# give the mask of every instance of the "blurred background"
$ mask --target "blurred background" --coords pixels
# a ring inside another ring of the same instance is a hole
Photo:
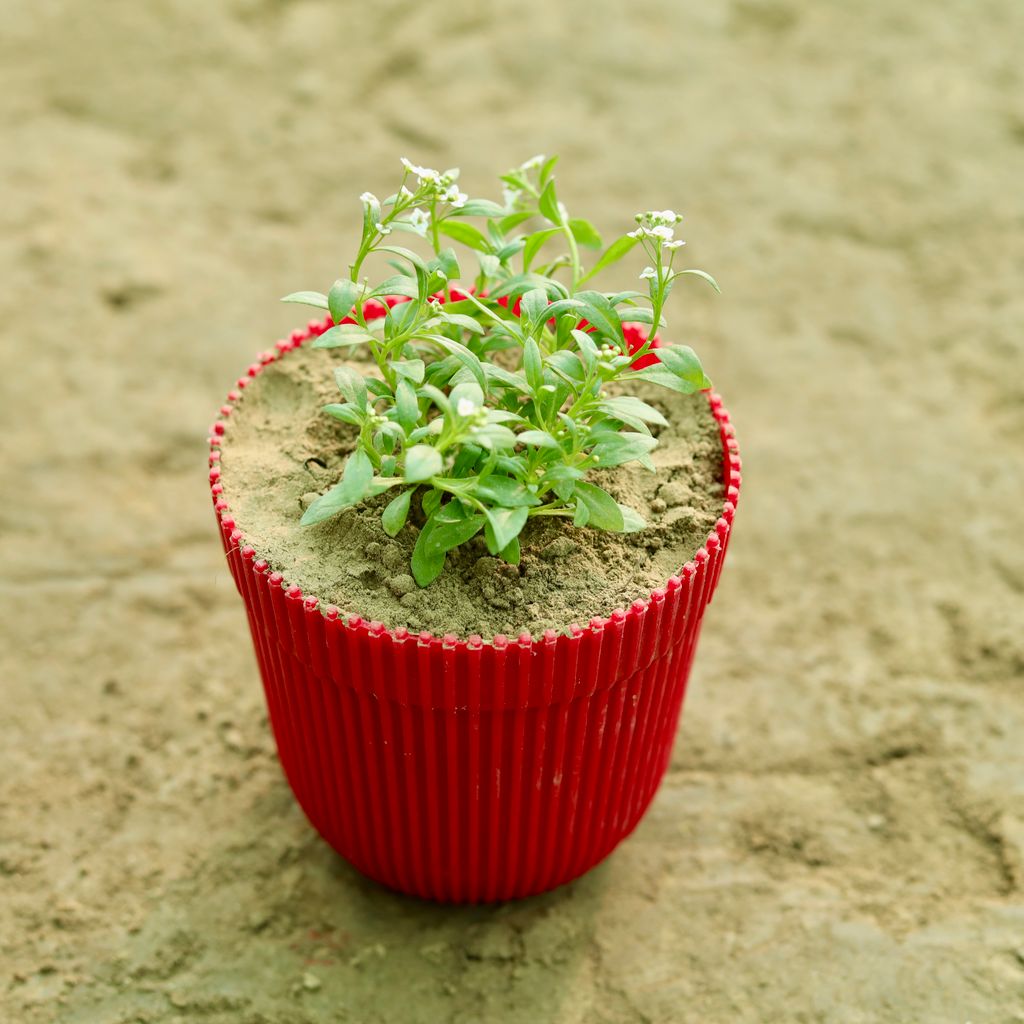
[[[0,383],[3,422],[0,764],[0,1017],[25,1022],[572,1022],[631,1024],[797,1021],[1024,1022],[1024,541],[1020,511],[1024,494],[1024,64],[1024,6],[1015,0],[817,2],[782,0],[362,4],[321,0],[151,0],[147,4],[0,0],[0,309],[7,365]],[[590,876],[547,896],[500,908],[442,909],[393,896],[362,880],[310,832],[276,765],[242,610],[224,567],[205,488],[205,434],[224,393],[248,363],[303,315],[277,297],[330,284],[354,247],[363,189],[388,194],[404,156],[429,166],[461,166],[467,192],[498,197],[497,174],[537,153],[560,153],[559,195],[611,237],[646,208],[681,210],[689,261],[719,278],[723,297],[696,283],[673,294],[673,340],[694,345],[732,412],[744,457],[744,495],[722,588],[708,616],[670,774],[638,832]]]

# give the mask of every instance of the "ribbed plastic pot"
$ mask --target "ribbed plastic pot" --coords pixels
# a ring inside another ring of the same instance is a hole
[[[234,519],[220,477],[221,446],[229,441],[231,409],[248,383],[266,366],[330,325],[316,320],[260,356],[228,396],[210,435],[210,486],[228,564],[245,606],[281,764],[294,794],[312,824],[335,850],[365,875],[401,892],[445,902],[489,902],[537,894],[573,879],[601,861],[633,830],[649,805],[667,768],[704,612],[717,586],[738,500],[741,463],[729,417],[717,394],[707,395],[720,429],[726,497],[717,525],[691,560],[647,598],[559,634],[457,638],[395,629],[326,607],[287,581],[288,566],[268,566]]]

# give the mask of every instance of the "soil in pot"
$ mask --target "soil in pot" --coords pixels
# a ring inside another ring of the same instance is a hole
[[[663,411],[671,426],[656,428],[660,442],[652,457],[656,474],[635,465],[593,475],[593,480],[643,516],[649,527],[635,534],[612,534],[553,519],[531,520],[521,537],[522,563],[513,567],[489,555],[481,536],[449,554],[444,574],[427,589],[417,587],[408,568],[417,530],[414,516],[396,539],[385,535],[379,516],[391,493],[311,528],[298,525],[303,508],[339,480],[344,461],[354,444],[354,429],[321,413],[322,405],[339,400],[331,366],[343,360],[336,352],[302,347],[263,369],[244,391],[230,419],[222,451],[222,481],[234,518],[249,544],[291,583],[340,609],[394,627],[460,635],[560,631],[649,595],[693,556],[715,524],[723,502],[722,453],[718,427],[704,395],[682,396],[647,384],[635,393]]]

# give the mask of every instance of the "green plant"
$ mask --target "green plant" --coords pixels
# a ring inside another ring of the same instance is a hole
[[[704,271],[673,268],[681,242],[673,234],[680,217],[672,211],[639,213],[636,228],[605,248],[588,271],[581,262],[580,248],[602,249],[601,237],[590,222],[571,217],[557,197],[552,173],[556,160],[537,157],[503,176],[504,203],[471,198],[457,189],[458,170],[441,172],[404,163],[400,189],[382,202],[364,192],[362,238],[348,277],[337,281],[326,295],[302,291],[284,298],[329,310],[334,324],[312,343],[319,348],[365,346],[375,370],[365,373],[350,363],[334,369],[343,402],[325,406],[325,412],[359,430],[340,482],[311,504],[301,522],[315,524],[376,495],[398,491],[382,513],[383,528],[392,537],[405,527],[417,491],[424,520],[411,558],[413,576],[424,587],[441,573],[447,553],[483,530],[489,552],[513,563],[519,561],[519,536],[530,517],[569,517],[575,526],[625,532],[642,529],[643,519],[588,478],[589,471],[638,462],[653,471],[651,424],[667,424],[659,410],[627,392],[632,381],[647,381],[687,394],[711,386],[694,351],[686,346],[661,346],[623,328],[623,323],[664,327],[663,306],[674,283],[681,275],[697,275],[718,287]],[[588,287],[591,279],[639,245],[651,262],[640,274],[648,291],[600,292]],[[477,267],[471,288],[455,289],[462,267],[448,239],[472,251]],[[374,285],[364,277],[364,264],[372,254],[386,254],[393,273]],[[433,254],[427,258],[392,241],[399,230],[427,239]],[[549,248],[558,241],[566,250],[552,257]]]

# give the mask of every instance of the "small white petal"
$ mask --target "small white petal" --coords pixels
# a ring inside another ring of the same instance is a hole
[[[408,221],[418,233],[425,236],[430,220],[430,214],[426,211],[420,208],[413,210]]]
[[[458,401],[456,408],[457,414],[461,417],[468,417],[474,414],[477,408],[474,402],[468,398],[463,398]]]
[[[655,279],[657,276],[657,271],[652,267],[648,266],[640,273],[639,277],[641,280],[648,279]]]

